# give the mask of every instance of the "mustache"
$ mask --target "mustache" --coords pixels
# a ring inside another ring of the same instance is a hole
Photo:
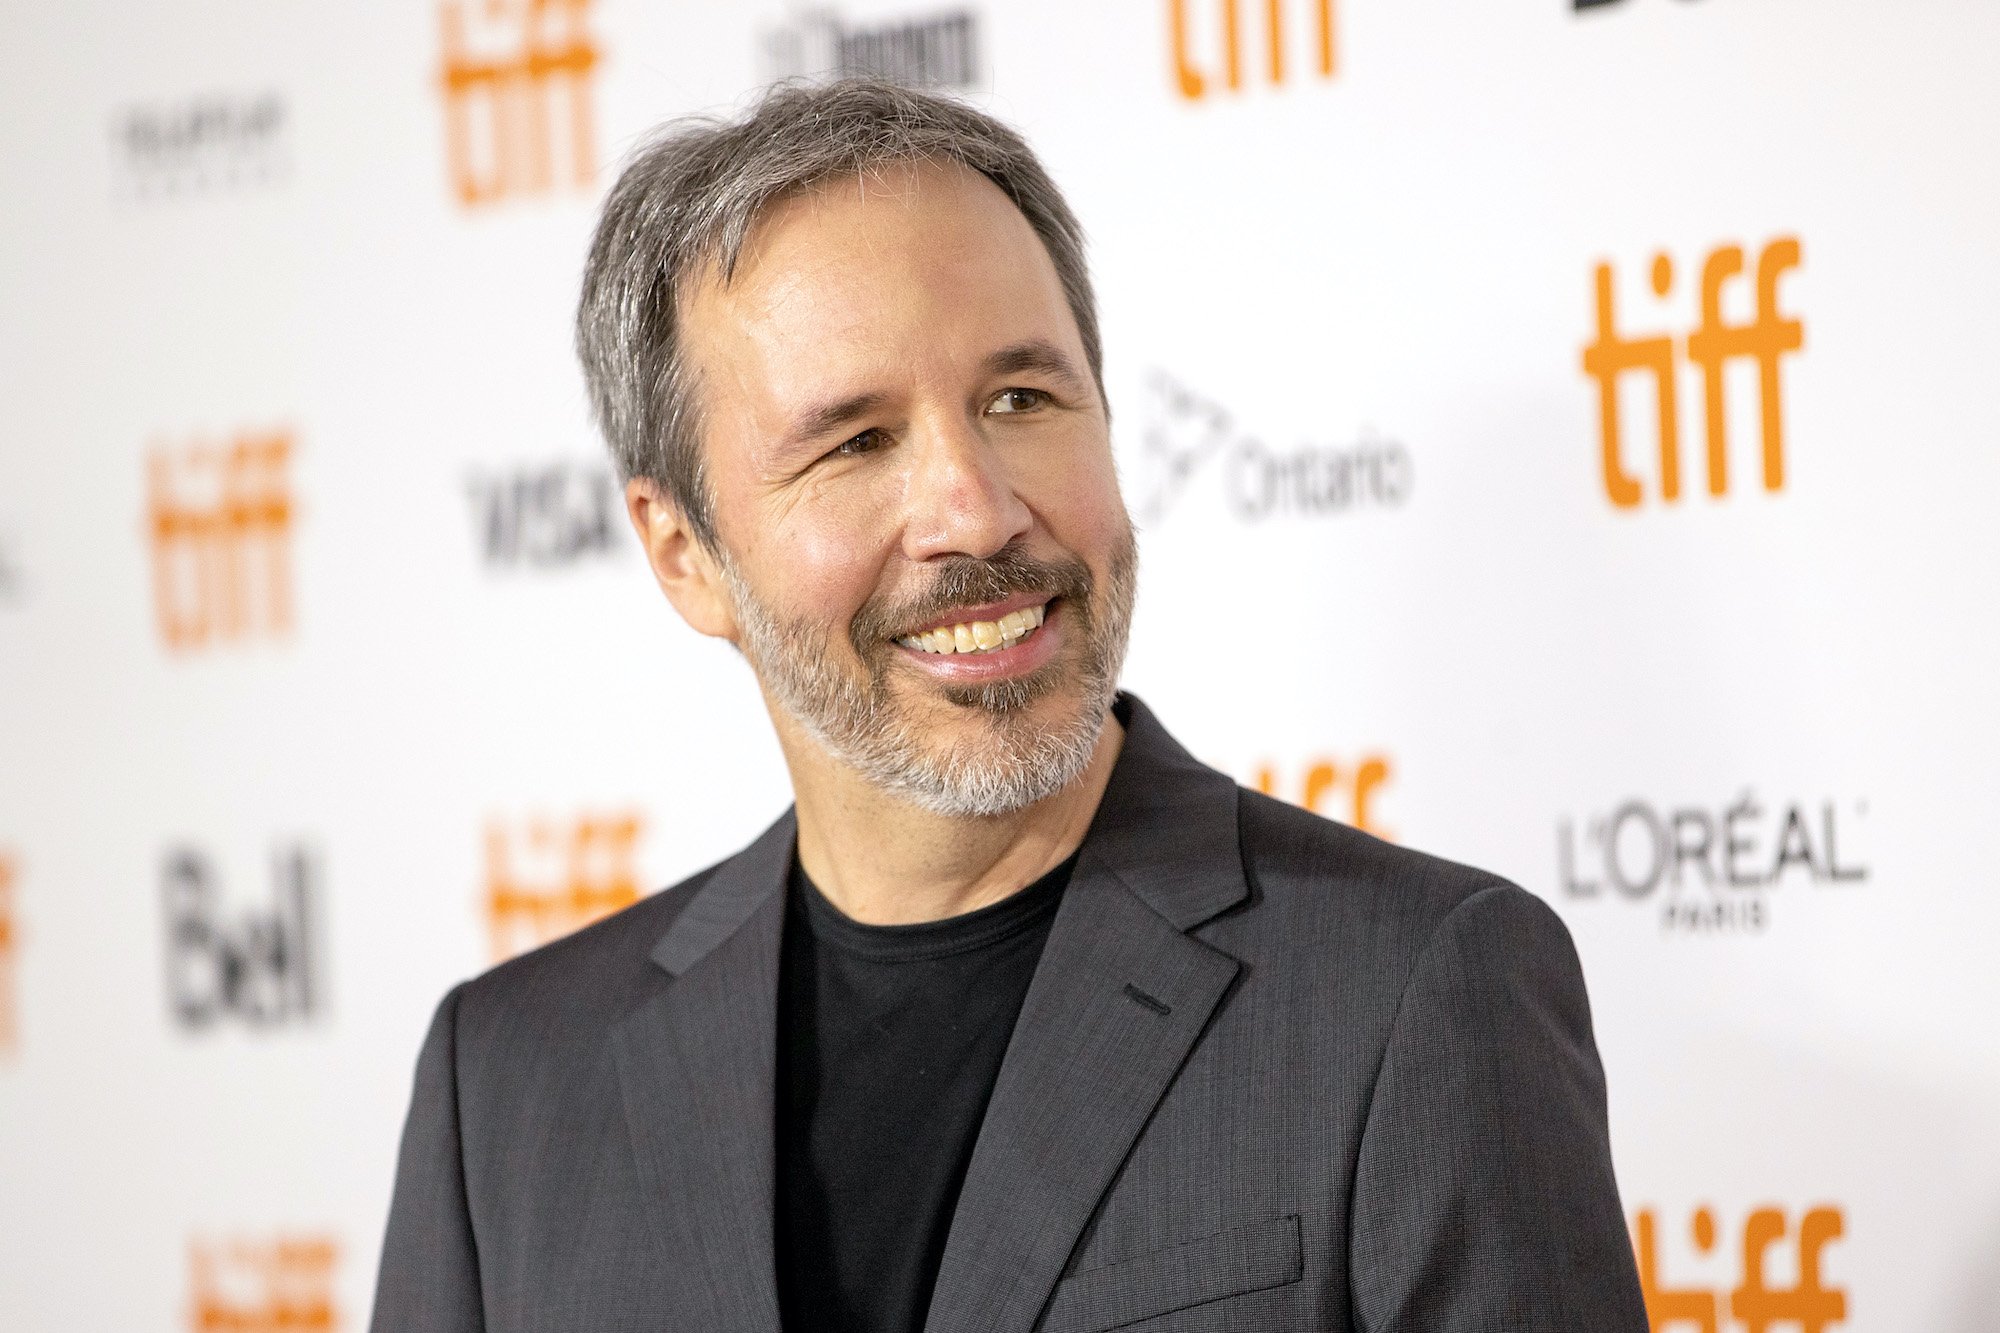
[[[914,596],[903,595],[891,600],[872,598],[857,613],[850,625],[850,635],[857,652],[866,656],[885,641],[901,637],[964,606],[996,602],[1021,594],[1066,599],[1086,615],[1093,581],[1089,568],[1079,559],[1044,560],[1009,545],[990,557],[953,556],[937,561],[931,585]]]

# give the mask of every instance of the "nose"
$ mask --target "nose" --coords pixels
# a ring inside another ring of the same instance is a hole
[[[970,421],[950,420],[928,424],[910,455],[912,460],[905,491],[906,509],[903,540],[905,558],[919,562],[943,555],[968,555],[985,560],[1028,531],[1034,523],[1033,512],[1017,492],[1000,451]]]

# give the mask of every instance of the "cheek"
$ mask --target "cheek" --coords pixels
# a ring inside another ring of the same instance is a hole
[[[775,524],[762,547],[769,588],[793,617],[819,623],[845,625],[875,590],[882,564],[875,535],[865,522],[865,513],[850,513],[853,506],[833,504],[795,507],[781,522]]]
[[[1060,464],[1025,482],[1032,490],[1031,504],[1053,536],[1065,547],[1086,558],[1098,557],[1119,543],[1129,523],[1108,446],[1080,447],[1065,453]]]

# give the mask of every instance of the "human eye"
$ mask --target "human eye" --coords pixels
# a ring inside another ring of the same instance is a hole
[[[989,402],[986,409],[989,414],[1017,414],[1034,410],[1050,401],[1050,395],[1041,390],[1016,386],[1002,390]]]
[[[878,428],[870,428],[842,442],[829,451],[826,457],[831,458],[853,457],[873,452],[887,443],[887,434]]]

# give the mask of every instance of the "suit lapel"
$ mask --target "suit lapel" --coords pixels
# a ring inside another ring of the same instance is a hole
[[[775,1028],[785,880],[792,856],[795,824],[789,814],[705,881],[653,949],[653,960],[675,979],[616,1025],[612,1037],[627,1121],[664,1248],[672,1291],[686,1299],[684,1307],[663,1312],[664,1326],[713,1328],[731,1333],[778,1333],[779,1317],[773,1253]]]
[[[1089,1218],[1238,972],[1238,961],[1184,933],[1248,897],[1236,839],[1236,789],[1229,779],[1191,760],[1136,700],[1120,699],[1127,740],[1023,1006],[975,1147],[937,1280],[927,1325],[931,1333],[1026,1333],[1040,1316]]]

